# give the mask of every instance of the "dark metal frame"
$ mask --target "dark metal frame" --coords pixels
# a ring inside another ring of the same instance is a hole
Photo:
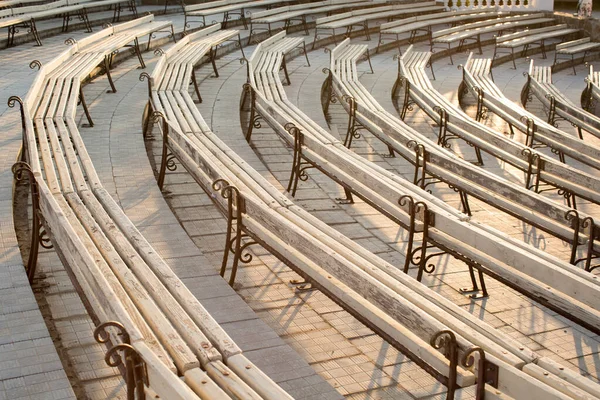
[[[126,390],[127,400],[146,400],[145,387],[149,385],[147,369],[145,363],[137,351],[131,344],[130,337],[125,328],[122,324],[116,321],[107,321],[97,326],[93,335],[96,342],[106,345],[108,349],[105,355],[104,360],[109,367],[118,367],[125,376]],[[122,343],[114,344],[111,343],[111,337],[107,329],[111,328],[117,331],[116,336],[118,336]]]

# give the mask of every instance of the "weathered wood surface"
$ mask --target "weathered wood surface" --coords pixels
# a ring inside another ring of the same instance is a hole
[[[439,113],[435,111],[434,107],[441,107],[449,113],[448,126],[449,131],[458,135],[466,141],[475,145],[484,151],[524,171],[528,169],[528,160],[524,150],[531,151],[528,147],[504,136],[492,129],[473,120],[433,88],[424,71],[424,67],[429,57],[426,53],[412,54],[410,48],[399,62],[399,75],[409,80],[411,97],[434,120],[439,121]],[[543,161],[540,176],[543,181],[568,190],[579,196],[595,202],[600,201],[600,181],[597,177],[562,163],[538,153]],[[571,150],[569,155],[585,163],[598,166],[599,161]],[[500,108],[495,108],[490,102],[495,98],[491,95],[484,95],[484,105],[493,111],[502,112]],[[501,100],[496,103],[508,106]],[[415,61],[410,61],[417,56],[421,58]],[[568,150],[565,145],[560,150]],[[511,117],[511,122],[518,118]]]
[[[170,398],[197,399],[199,394],[202,398],[236,398],[259,399],[263,398],[240,378],[246,370],[257,382],[251,385],[265,386],[265,398],[280,399],[290,397],[242,356],[240,350],[143,237],[108,193],[104,190],[80,136],[75,118],[81,82],[109,54],[140,36],[169,25],[169,23],[153,23],[150,16],[121,27],[114,27],[118,34],[102,33],[86,46],[73,46],[54,61],[43,67],[27,97],[32,104],[24,103],[26,151],[40,188],[41,213],[52,239],[95,315],[101,322],[112,320],[121,322],[130,335],[132,342],[148,365],[150,387],[148,392]],[[234,356],[239,375],[220,361]],[[225,31],[220,37],[225,41],[231,34]],[[185,377],[185,383],[176,376],[175,371]],[[156,365],[158,360],[167,367]],[[209,373],[201,371],[200,365]]]

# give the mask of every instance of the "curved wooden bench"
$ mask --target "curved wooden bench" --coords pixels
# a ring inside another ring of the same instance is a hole
[[[526,55],[527,51],[531,45],[539,45],[544,59],[546,58],[546,40],[551,39],[562,38],[582,31],[574,28],[570,28],[565,24],[560,24],[542,28],[532,29],[528,29],[521,31],[499,36],[497,37],[493,56],[494,60],[498,54],[502,52],[497,49],[507,49],[504,51],[510,53],[514,69],[516,69],[515,58],[514,52],[516,48],[523,47],[522,52],[522,56]]]
[[[247,360],[236,345],[145,239],[100,182],[78,129],[76,118],[76,109],[82,82],[105,57],[123,45],[151,32],[154,27],[149,16],[135,22],[108,28],[74,44],[66,51],[42,67],[22,105],[25,157],[39,196],[39,214],[50,237],[81,295],[92,318],[100,325],[96,339],[104,343],[109,336],[113,346],[107,355],[123,353],[127,371],[128,396],[158,393],[161,398],[192,399],[263,398],[239,377],[255,382],[264,375]]]
[[[287,4],[293,0],[256,0],[252,1],[246,0],[216,0],[212,1],[190,5],[184,5],[184,12],[185,16],[184,23],[184,33],[190,26],[190,22],[201,20],[202,27],[207,26],[206,17],[219,14],[223,14],[222,27],[226,28],[228,22],[233,15],[238,15],[243,24],[245,29],[248,29],[247,25],[246,10],[251,8],[262,7],[271,7],[278,4]]]
[[[324,14],[329,15],[333,12],[348,9],[357,9],[364,8],[378,4],[371,0],[326,0],[287,6],[279,7],[257,12],[251,13],[250,22],[250,31],[248,43],[252,42],[252,34],[257,31],[267,31],[271,36],[273,31],[272,25],[283,22],[283,29],[287,32],[294,21],[298,21],[303,28],[306,35],[308,35],[308,28],[306,16],[314,14]]]
[[[62,32],[68,32],[69,22],[72,17],[77,16],[83,21],[88,32],[93,32],[88,17],[88,11],[91,9],[106,6],[115,6],[113,22],[118,21],[124,3],[132,12],[137,19],[137,12],[135,1],[130,0],[59,0],[39,5],[27,6],[4,10],[0,10],[0,28],[8,28],[8,36],[7,47],[14,45],[14,37],[19,27],[27,28],[32,34],[38,46],[43,45],[36,27],[36,21],[42,19],[62,17],[63,21]]]
[[[558,56],[566,56],[566,58],[570,59],[574,74],[576,75],[574,55],[583,53],[582,63],[585,63],[587,55],[600,49],[600,42],[591,42],[591,38],[587,37],[585,38],[561,43],[556,45],[553,66],[557,64]]]
[[[542,182],[594,202],[600,201],[600,182],[596,177],[537,152],[526,145],[521,144],[478,122],[482,115],[480,111],[475,121],[433,88],[424,70],[432,53],[409,51],[399,61],[399,78],[394,90],[397,91],[402,83],[406,94],[401,117],[404,116],[410,102],[414,100],[432,119],[439,122],[440,114],[433,109],[440,106],[451,117],[444,126],[446,131],[456,135],[477,148],[523,171],[526,175],[525,186],[539,191]],[[515,106],[514,102],[501,100],[497,102],[500,108],[492,108],[486,101],[491,101],[495,98],[488,92],[482,92],[494,85],[488,77],[489,84],[478,91],[482,93],[483,104],[496,113],[504,109],[511,109]],[[559,149],[585,163],[594,166],[598,164],[598,159],[580,154],[576,154],[564,144],[543,138],[548,144]],[[521,127],[528,132],[532,131],[536,137],[536,125],[533,119],[519,119],[523,114],[518,113],[518,117],[511,117],[509,124]],[[475,87],[483,87],[478,84],[464,82],[469,89],[475,91]],[[467,67],[463,76],[469,78],[469,73]]]
[[[574,244],[570,262],[575,264],[578,246],[587,243],[587,234],[579,228],[588,215],[577,213],[580,221],[574,224],[571,218],[574,214],[571,208],[552,201],[526,188],[515,186],[514,182],[510,182],[470,163],[422,135],[383,109],[368,91],[358,82],[357,61],[366,50],[366,45],[351,45],[347,39],[332,51],[330,85],[350,116],[357,123],[349,125],[345,142],[350,149],[352,141],[352,133],[357,127],[369,130],[374,135],[385,143],[393,154],[397,153],[416,167],[413,183],[424,188],[430,184],[439,182],[448,184],[459,190],[463,211],[469,213],[469,207],[466,195],[471,195],[531,225],[539,228],[563,240]],[[423,166],[415,156],[415,151],[412,146],[413,141],[422,144],[427,162]]]
[[[459,53],[467,40],[473,40],[477,43],[480,55],[482,53],[481,46],[481,35],[484,34],[497,32],[500,36],[504,31],[516,29],[520,27],[527,27],[549,23],[554,21],[554,19],[545,17],[543,13],[534,13],[536,14],[513,15],[492,19],[475,22],[434,32],[432,35],[432,42],[430,48],[431,52],[436,44],[444,44],[450,51],[452,43],[459,42],[457,50]],[[453,62],[452,57],[450,53],[451,64]]]
[[[597,179],[590,174],[580,172],[573,176],[573,171],[579,171],[564,165],[566,155],[596,169],[600,168],[600,151],[574,136],[566,133],[534,115],[504,96],[501,90],[494,84],[491,72],[491,60],[477,59],[470,57],[463,71],[463,81],[469,91],[475,95],[478,101],[480,113],[484,107],[492,111],[508,122],[511,131],[513,126],[526,133],[527,137],[525,145],[531,148],[541,143],[550,147],[558,154],[561,162],[560,167],[566,170],[554,172],[558,176],[564,176],[563,182],[568,184],[571,180],[572,189],[566,188],[572,193],[597,203],[597,196],[585,189],[593,187],[597,189],[596,183]],[[526,103],[527,94],[525,90],[522,94],[522,103]],[[549,167],[550,162],[557,163],[548,158],[543,167]],[[592,197],[585,197],[592,194]]]
[[[302,146],[302,152],[295,151],[295,159],[299,158],[320,170],[352,192],[377,207],[377,203],[373,200],[375,193],[387,194],[394,185],[391,180],[386,181],[384,176],[392,177],[372,166],[361,157],[355,156],[339,142],[319,127],[286,99],[285,93],[276,73],[280,56],[281,47],[277,43],[284,37],[282,33],[259,44],[250,61],[249,79],[256,96],[256,110],[285,141],[295,140],[295,147]],[[441,204],[424,193],[414,187],[407,186],[404,193],[429,203],[429,210],[435,210],[435,225],[429,227],[429,235],[426,240],[435,237],[434,241],[436,245],[450,238],[443,233],[446,223],[459,218],[455,212],[446,211]],[[539,385],[532,379],[499,361],[501,371],[506,370],[513,378],[532,385],[532,390],[540,390],[540,397],[545,393],[555,393],[553,389]],[[483,229],[489,234],[499,234],[494,240],[495,247],[502,235],[481,225],[462,221],[460,225],[467,229]],[[283,125],[291,120],[302,134],[299,138],[297,131],[292,139]],[[451,247],[472,255],[473,251],[459,245],[455,243],[445,242],[444,249]],[[562,263],[540,252],[535,254],[552,261],[545,265]],[[411,278],[402,280],[403,275],[399,271],[394,275],[398,281],[410,283]],[[574,272],[590,283],[595,279],[589,275]],[[574,270],[571,266],[562,264],[565,270]],[[458,331],[461,335],[473,330],[469,329]],[[598,290],[597,283],[592,283],[594,293]],[[471,232],[470,236],[481,237],[479,233]],[[436,317],[448,323],[443,317],[436,313]],[[435,303],[442,304],[443,300],[436,298]],[[512,388],[513,393],[518,393],[521,389]],[[384,280],[379,280],[380,284],[389,284]],[[361,182],[361,187],[351,182]],[[348,279],[338,275],[337,279]],[[422,295],[431,300],[430,295]],[[464,240],[470,241],[466,234]],[[384,206],[379,204],[378,211]],[[452,310],[453,306],[448,306],[448,310]],[[511,263],[516,260],[511,256]],[[351,287],[361,288],[356,284]],[[459,230],[454,230],[455,235]]]
[[[540,196],[522,188],[516,188],[513,184],[468,163],[441,147],[386,111],[360,82],[358,78],[357,62],[367,49],[367,45],[352,45],[348,39],[331,51],[331,57],[329,83],[332,90],[349,115],[392,149],[411,163],[415,163],[414,150],[407,145],[412,141],[421,142],[427,155],[427,168],[434,177],[463,190],[498,208],[522,207],[522,212],[518,217],[526,221],[533,217],[531,209],[535,209],[535,214],[545,214],[547,210],[555,210],[555,215],[546,215],[551,219],[569,212],[569,209],[549,201]],[[591,395],[600,394],[600,385],[574,376],[566,379],[570,383],[565,383],[555,367],[544,362],[538,363],[535,358],[533,362],[555,374],[553,379],[545,378],[549,385],[555,388],[574,385],[571,392],[583,391]],[[529,369],[535,364],[528,364],[524,371],[538,378],[549,375]],[[563,218],[559,223],[563,224],[567,221]],[[353,128],[349,126],[349,135]],[[514,216],[514,211],[508,211]],[[476,325],[471,328],[477,329]]]
[[[423,32],[427,34],[431,45],[432,37],[432,27],[437,25],[450,24],[453,28],[457,23],[472,20],[480,20],[493,19],[501,17],[504,13],[496,11],[493,7],[486,11],[481,9],[473,10],[458,10],[422,15],[415,16],[381,24],[378,44],[376,52],[378,52],[380,46],[383,42],[385,37],[393,36],[398,42],[400,34],[410,33],[409,39],[409,43],[412,44],[418,32]],[[400,54],[403,53],[399,47]]]
[[[544,106],[548,115],[548,123],[553,126],[557,118],[561,118],[569,122],[578,129],[579,138],[583,140],[582,130],[588,132],[600,139],[600,118],[582,109],[569,100],[552,82],[552,67],[546,67],[534,66],[534,61],[531,60],[530,67],[527,75],[528,79],[523,90],[523,94],[522,99],[526,101],[522,106],[527,107],[527,101],[531,95],[534,95]]]
[[[514,353],[507,354],[490,341],[485,335],[492,336],[508,345],[512,340],[494,332],[483,333],[491,329],[466,312],[397,270],[295,205],[242,160],[212,133],[198,112],[188,92],[188,77],[195,62],[201,59],[200,43],[211,40],[210,35],[202,38],[200,33],[187,44],[180,43],[162,57],[150,81],[150,101],[153,108],[165,113],[168,122],[164,126],[165,144],[211,197],[223,212],[227,213],[228,203],[222,198],[213,183],[226,183],[235,187],[235,209],[241,208],[234,223],[255,241],[261,244],[360,318],[394,341],[404,344],[401,348],[420,358],[419,362],[448,377],[448,364],[420,336],[428,340],[438,329],[449,326],[462,333],[457,338],[459,348],[470,348],[468,341],[473,340],[512,365],[522,365],[521,359],[529,359],[528,350],[513,348]],[[510,381],[518,373],[510,366],[500,374]],[[464,385],[472,381],[469,374],[459,369],[459,382]],[[456,314],[471,321],[478,328],[472,332]],[[414,314],[419,314],[419,323],[415,325]],[[271,68],[279,70],[276,61]],[[281,45],[278,51],[285,51]],[[362,287],[372,287],[368,291]],[[408,330],[403,324],[415,331]]]
[[[402,15],[406,15],[422,13],[433,13],[442,11],[445,7],[437,5],[434,1],[426,2],[376,7],[360,10],[358,10],[317,19],[316,22],[315,34],[312,48],[314,48],[319,35],[327,32],[331,36],[337,45],[336,30],[345,30],[345,36],[349,36],[355,27],[361,27],[368,41],[370,38],[369,29],[368,25],[369,21],[381,19],[387,19],[388,22]]]

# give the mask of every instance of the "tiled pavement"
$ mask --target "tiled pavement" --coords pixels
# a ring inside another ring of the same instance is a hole
[[[237,296],[217,274],[224,238],[224,222],[208,198],[181,168],[167,176],[164,194],[158,192],[141,136],[140,121],[146,98],[146,83],[139,83],[135,60],[129,60],[115,68],[118,94],[104,94],[108,84],[103,77],[84,87],[97,126],[81,132],[104,185],[114,195],[131,219],[254,362],[299,398],[337,397],[325,380],[343,395],[353,399],[376,398],[437,398],[445,389],[422,370],[318,291],[300,291],[288,282],[299,277],[262,249],[253,248],[254,260],[241,269],[235,287]],[[9,367],[19,359],[18,373],[24,378],[6,379],[0,358],[0,400],[13,398],[27,389],[69,397],[72,393],[24,276],[12,225],[4,222],[12,220],[10,168],[19,145],[18,113],[0,107],[3,142],[1,199],[2,256],[0,288],[0,355],[9,354]],[[468,281],[464,265],[442,256],[434,274],[423,282],[543,355],[559,360],[566,366],[598,378],[600,363],[597,337],[508,288],[488,280],[491,298],[473,302],[456,291]],[[123,395],[120,377],[103,363],[103,350],[90,338],[91,324],[55,253],[45,250],[40,258],[40,278],[35,288],[49,327],[59,338],[61,357],[78,392],[92,398],[115,398]],[[198,70],[203,101],[198,108],[219,137],[282,190],[287,181],[291,156],[269,128],[256,131],[250,148],[242,137],[236,110],[246,69],[238,63],[239,54],[234,53],[218,60],[221,79],[212,78],[209,65]],[[363,203],[340,206],[332,200],[341,195],[339,188],[319,173],[311,171],[309,181],[300,184],[296,202],[383,258],[399,266],[403,261],[403,232]],[[286,88],[288,97],[319,123],[326,126],[319,104],[320,87],[325,77],[320,71],[327,63],[327,56],[319,50],[310,53],[312,67],[306,68],[301,57],[289,63],[292,85]],[[32,59],[50,60],[60,48],[65,35],[45,40],[43,57],[28,45],[3,51],[0,64],[3,74],[0,83],[3,98],[26,91],[34,74],[23,66]],[[472,199],[475,218],[539,246],[564,259],[570,247],[496,211]],[[376,74],[363,74],[361,80],[384,106],[395,113],[389,94],[397,71],[389,51],[373,58]],[[402,160],[381,158],[384,147],[367,134],[353,144],[354,150],[391,170],[408,177],[413,173]],[[494,71],[497,83],[516,101],[520,91],[527,60],[520,59],[516,72],[504,64]],[[444,60],[436,63],[436,87],[454,101],[461,74]],[[557,74],[554,81],[576,101],[583,86],[584,68],[579,66],[576,78],[568,70]],[[434,135],[436,130],[420,112],[413,112],[406,121],[425,134]],[[522,175],[486,157],[486,168],[520,182]],[[440,187],[433,191],[455,205],[459,204],[452,192]],[[456,151],[472,158],[468,147],[456,144]],[[594,215],[596,206],[581,204],[581,208]],[[331,128],[343,135],[342,122]],[[493,117],[487,122],[504,129]],[[154,66],[147,54],[148,71]],[[31,365],[31,359],[48,361]],[[181,24],[180,16],[168,16]],[[464,62],[465,53],[454,58]]]

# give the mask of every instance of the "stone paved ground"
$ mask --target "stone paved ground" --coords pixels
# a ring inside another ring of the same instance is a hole
[[[250,307],[245,306],[217,274],[223,247],[225,223],[208,198],[182,169],[168,174],[162,195],[157,189],[141,137],[140,120],[146,97],[146,84],[137,80],[136,60],[128,60],[115,69],[118,94],[106,94],[107,83],[103,76],[84,88],[96,125],[93,129],[82,129],[84,140],[105,187],[112,193],[132,220],[244,350],[248,356],[296,397],[335,398],[334,386],[340,394],[353,399],[378,398],[443,398],[444,387],[318,291],[301,291],[289,281],[300,278],[261,248],[251,248],[255,258],[239,272],[235,289]],[[10,170],[19,146],[18,114],[0,105],[0,123],[3,135],[1,173],[2,279],[0,283],[0,355],[9,354],[9,368],[23,355],[13,342],[31,349],[27,341],[13,334],[40,332],[39,354],[48,354],[43,375],[24,363],[14,379],[4,377],[4,357],[0,360],[0,400],[11,399],[24,390],[54,391],[57,398],[72,396],[62,366],[66,366],[77,392],[90,398],[117,398],[123,396],[121,377],[102,363],[103,349],[91,341],[91,322],[54,251],[44,251],[40,258],[40,278],[35,287],[38,303],[34,302],[23,272],[12,225],[11,186]],[[598,379],[600,368],[598,337],[540,306],[512,290],[488,279],[491,298],[473,302],[456,291],[469,282],[464,265],[442,256],[434,273],[423,282],[543,355],[555,358],[569,367]],[[238,62],[239,52],[219,59],[220,79],[212,78],[210,66],[200,67],[198,77],[204,102],[198,107],[209,124],[222,139],[281,190],[287,185],[291,155],[269,128],[256,131],[250,148],[243,138],[236,110],[246,69]],[[301,183],[295,201],[362,245],[398,266],[403,262],[403,231],[363,203],[340,206],[332,200],[342,194],[337,186],[317,172],[311,171],[309,181]],[[34,75],[25,66],[31,59],[50,60],[62,47],[66,34],[45,40],[44,53],[28,45],[2,51],[0,87],[4,99],[13,94],[24,94]],[[312,67],[306,68],[302,57],[289,63],[292,85],[286,88],[289,97],[322,126],[327,126],[320,108],[319,93],[325,76],[320,72],[329,59],[320,49],[310,53]],[[569,246],[504,215],[473,199],[471,205],[475,218],[566,259]],[[376,74],[363,74],[360,79],[386,108],[395,113],[389,94],[397,71],[390,51],[372,58]],[[380,157],[385,148],[368,134],[354,143],[354,151],[408,178],[412,173],[404,161]],[[521,74],[528,62],[520,59],[516,71],[503,64],[494,71],[497,83],[516,101],[524,80]],[[455,102],[461,72],[442,61],[436,63],[436,87]],[[556,83],[576,101],[583,86],[584,68],[579,66],[576,78],[567,70],[556,75]],[[436,130],[421,112],[412,112],[406,120],[426,135],[434,135]],[[486,167],[520,183],[522,175],[486,157]],[[42,324],[37,305],[41,306],[63,362],[61,366],[50,344],[47,330]],[[456,196],[447,189],[435,187],[433,193],[458,206]],[[473,156],[468,147],[457,143],[453,148],[468,159]],[[343,135],[345,120],[336,118],[331,130]],[[597,207],[581,203],[580,207],[594,216]],[[506,130],[495,117],[486,122]],[[171,16],[181,28],[181,15]],[[154,60],[146,54],[149,72]],[[457,62],[466,60],[466,54],[455,56]],[[15,320],[27,321],[27,325],[13,325]],[[86,36],[81,31],[68,36]],[[494,50],[485,47],[488,56]]]

